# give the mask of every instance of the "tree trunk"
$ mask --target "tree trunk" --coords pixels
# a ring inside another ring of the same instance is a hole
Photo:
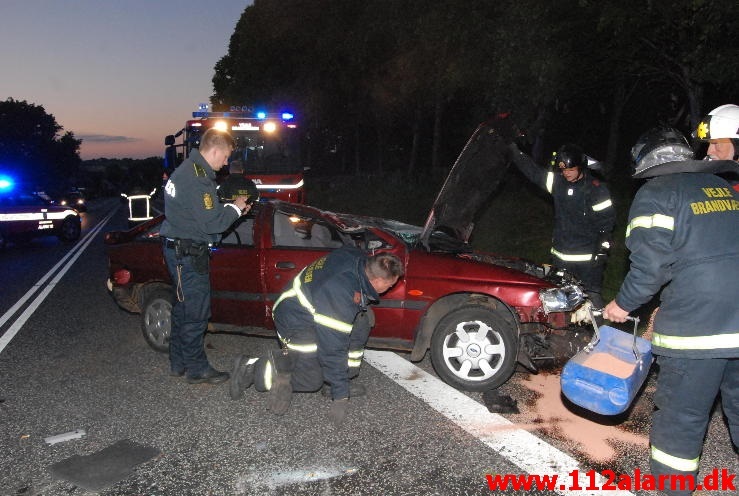
[[[432,152],[431,163],[432,169],[435,173],[439,171],[440,167],[441,157],[440,151],[441,147],[442,125],[443,99],[440,91],[437,91],[434,106],[433,142],[432,147]]]
[[[385,141],[385,134],[383,130],[382,126],[378,125],[377,128],[377,170],[378,174],[382,175],[384,167],[383,166],[384,157]]]
[[[412,144],[407,171],[407,176],[411,177],[415,171],[417,165],[420,136],[421,112],[421,107],[419,104],[415,110],[414,118],[412,126]]]
[[[355,175],[359,176],[361,172],[360,146],[360,131],[358,122],[355,126],[354,133],[355,143],[354,147],[355,169]]]

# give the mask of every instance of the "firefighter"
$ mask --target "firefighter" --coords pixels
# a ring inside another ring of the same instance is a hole
[[[233,201],[238,196],[246,196],[249,203],[253,203],[259,199],[259,192],[255,183],[250,179],[245,176],[243,162],[239,160],[233,160],[229,166],[229,174],[218,187],[218,191],[219,199],[223,202]]]
[[[316,392],[327,382],[332,400],[329,417],[334,425],[339,426],[346,416],[350,397],[362,395],[349,380],[358,375],[366,342],[373,323],[368,305],[393,286],[403,274],[402,262],[394,254],[382,253],[367,257],[361,250],[353,247],[342,247],[318,259],[303,269],[276,301],[273,307],[273,315],[282,349],[272,351],[267,357],[259,358],[236,357],[232,374],[231,397],[236,400],[253,383],[257,391],[269,391],[267,407],[273,414],[282,415],[289,409],[292,392]]]
[[[650,437],[650,466],[655,475],[697,476],[704,438],[716,397],[720,392],[733,443],[739,447],[739,306],[735,303],[739,288],[739,197],[726,180],[715,174],[730,171],[739,172],[739,164],[732,161],[692,160],[693,152],[684,136],[674,129],[658,128],[644,134],[631,151],[635,166],[634,178],[650,178],[637,192],[631,206],[625,242],[630,251],[630,268],[615,299],[605,307],[603,317],[616,322],[624,322],[628,314],[648,302],[662,288],[660,308],[654,320],[652,347],[659,369]],[[664,491],[676,495],[691,494],[690,489],[677,486]]]
[[[602,308],[603,300],[601,295],[604,270],[615,220],[615,212],[607,186],[592,175],[587,167],[586,157],[580,147],[570,144],[563,145],[552,155],[551,168],[547,170],[538,166],[529,156],[520,151],[516,143],[511,143],[511,160],[530,181],[546,190],[552,196],[555,214],[551,255],[552,264],[569,272],[581,280],[595,307]]]
[[[739,106],[732,104],[727,104],[715,108],[704,117],[698,125],[694,133],[694,137],[703,142],[708,142],[708,147],[706,153],[706,160],[728,160],[739,161]],[[739,180],[732,179],[732,187],[739,192]]]
[[[203,135],[199,149],[194,149],[189,156],[171,175],[165,187],[165,219],[160,230],[164,256],[170,276],[175,285],[176,295],[171,316],[171,333],[169,350],[171,375],[180,377],[184,375],[188,383],[219,383],[228,379],[229,374],[215,369],[211,366],[203,348],[203,343],[211,308],[209,266],[210,245],[220,239],[220,234],[250,209],[245,196],[236,197],[233,202],[221,205],[217,199],[215,173],[225,165],[234,145],[231,135],[210,129]]]

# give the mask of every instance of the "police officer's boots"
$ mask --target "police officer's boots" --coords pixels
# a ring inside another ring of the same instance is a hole
[[[290,405],[292,394],[291,376],[292,366],[290,358],[286,349],[271,350],[269,356],[269,366],[272,372],[272,381],[267,402],[267,409],[277,415],[284,415],[287,411]]]

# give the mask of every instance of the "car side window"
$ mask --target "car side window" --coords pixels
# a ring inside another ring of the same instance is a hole
[[[244,216],[237,220],[223,235],[221,242],[222,245],[254,246],[254,238],[253,234],[254,222],[254,217],[250,216]]]
[[[299,217],[294,215],[290,215],[284,212],[276,211],[274,215],[273,226],[273,245],[280,247],[292,247],[324,249],[333,249],[344,245],[335,227],[317,219]]]

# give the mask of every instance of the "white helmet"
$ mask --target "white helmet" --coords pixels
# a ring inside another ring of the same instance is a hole
[[[699,123],[694,136],[701,141],[708,141],[714,139],[719,139],[726,138],[734,140],[739,139],[739,106],[732,104],[725,104],[714,109]]]

